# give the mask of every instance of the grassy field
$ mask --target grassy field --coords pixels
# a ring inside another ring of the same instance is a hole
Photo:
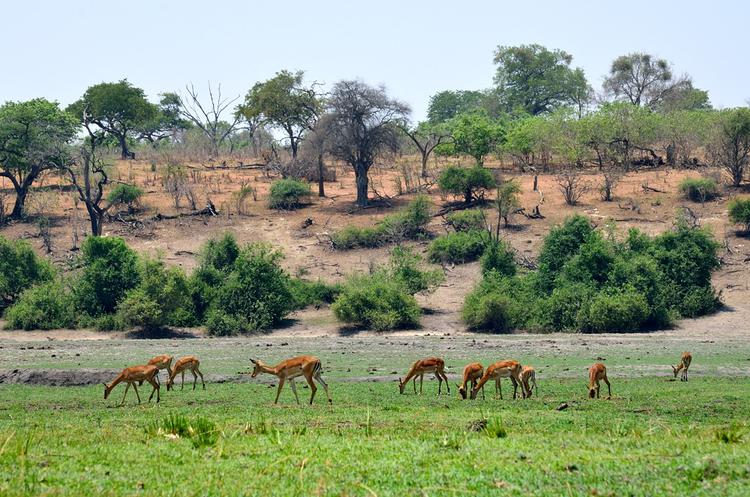
[[[269,383],[209,383],[206,390],[162,392],[162,403],[137,406],[131,391],[125,408],[117,407],[125,387],[118,387],[105,402],[101,387],[0,386],[0,495],[161,495],[170,496],[239,495],[421,495],[635,495],[747,495],[750,484],[750,436],[747,415],[750,410],[750,345],[739,339],[715,341],[661,334],[648,336],[422,337],[314,338],[293,341],[279,338],[208,340],[57,342],[33,344],[3,341],[2,369],[15,365],[27,368],[115,367],[161,350],[178,354],[190,350],[202,355],[206,377],[247,370],[246,356],[260,356],[271,362],[303,350],[320,355],[335,403],[328,407],[322,389],[313,407],[294,404],[292,392],[285,389],[279,406],[271,405],[275,390]],[[526,400],[510,400],[510,383],[504,383],[505,400],[460,401],[453,387],[451,396],[436,397],[437,382],[425,382],[425,396],[399,395],[394,379],[416,357],[432,353],[443,355],[454,378],[469,357],[489,361],[513,356],[538,368],[539,396]],[[612,400],[586,400],[585,367],[598,357],[606,359],[614,389]],[[695,357],[689,383],[670,381],[669,366],[684,348],[692,350]],[[470,431],[467,426],[478,420],[488,420],[488,430]],[[310,397],[308,389],[299,389],[302,400]],[[554,409],[563,401],[570,406],[563,411]],[[150,389],[140,389],[144,403]]]

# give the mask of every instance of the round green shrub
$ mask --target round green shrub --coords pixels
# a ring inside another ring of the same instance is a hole
[[[40,330],[46,330],[62,328],[74,328],[76,324],[73,298],[69,291],[58,281],[51,281],[25,290],[14,304],[5,312],[6,325],[7,329]]]
[[[581,318],[581,327],[584,331],[595,332],[629,332],[640,331],[641,327],[648,319],[650,312],[648,302],[643,295],[634,291],[624,291],[626,292],[612,294],[600,293],[591,300],[588,310]]]
[[[511,303],[507,296],[496,293],[489,293],[466,300],[462,313],[463,320],[470,329],[477,331],[483,331],[495,333],[504,333],[510,331],[513,327],[513,320],[511,314]]]
[[[715,199],[719,194],[719,187],[715,179],[704,177],[699,178],[686,178],[681,181],[679,185],[680,192],[688,199],[695,202],[702,202]]]
[[[234,316],[217,309],[213,309],[208,312],[206,319],[206,328],[209,335],[216,336],[230,336],[251,331],[248,321],[242,316]]]
[[[512,276],[516,274],[516,265],[513,253],[505,242],[501,240],[487,242],[487,244],[483,254],[480,259],[481,266],[483,275],[493,271],[505,276]]]
[[[480,258],[484,251],[489,241],[488,233],[482,231],[474,230],[472,231],[450,233],[439,237],[432,241],[428,249],[428,259],[434,263],[452,263],[459,264],[474,261]]]
[[[349,278],[343,287],[342,291],[332,305],[332,309],[337,319],[345,323],[363,327],[377,331],[383,331],[418,326],[421,311],[414,297],[408,293],[402,285],[383,273],[377,273],[373,275],[356,275]]]
[[[495,179],[490,171],[479,165],[476,165],[470,168],[465,168],[458,166],[450,166],[443,170],[438,179],[438,185],[443,192],[451,194],[455,196],[463,196],[466,204],[478,198],[480,192],[495,187],[496,183]]]
[[[732,223],[742,225],[746,232],[750,232],[750,198],[733,198],[728,205],[728,210],[729,218]]]
[[[451,213],[446,216],[446,224],[451,227],[457,232],[462,231],[481,230],[485,228],[486,222],[484,213],[479,209],[467,209],[469,210],[456,211]]]
[[[51,281],[55,274],[54,268],[49,262],[37,256],[28,242],[20,240],[11,241],[0,235],[0,309],[11,303],[26,289],[36,284]]]
[[[269,199],[269,207],[273,209],[283,209],[288,210],[298,208],[302,206],[302,201],[312,194],[308,183],[292,178],[287,178],[276,181],[271,185]]]

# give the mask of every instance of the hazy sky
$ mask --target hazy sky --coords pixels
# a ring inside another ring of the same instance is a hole
[[[672,61],[676,72],[689,72],[697,87],[708,90],[715,107],[745,105],[750,96],[750,66],[747,55],[750,1],[632,0],[628,2],[559,0],[537,1],[358,1],[291,0],[272,2],[205,0],[159,1],[3,0],[0,9],[3,20],[0,101],[47,97],[65,105],[77,99],[90,84],[124,78],[143,88],[154,101],[160,92],[181,89],[188,81],[203,89],[208,80],[221,83],[225,95],[243,95],[254,82],[270,78],[278,69],[305,70],[309,78],[329,85],[341,79],[358,77],[372,84],[386,84],[390,94],[411,104],[417,121],[425,116],[429,96],[443,89],[482,89],[491,85],[494,72],[493,52],[497,46],[536,43],[572,53],[574,66],[582,66],[591,84],[598,89],[614,57],[633,51],[647,51]]]

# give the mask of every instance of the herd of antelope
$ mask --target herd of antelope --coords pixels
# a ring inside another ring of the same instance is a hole
[[[523,366],[515,360],[496,361],[485,369],[479,362],[469,363],[463,370],[462,383],[456,385],[462,399],[475,399],[480,389],[484,400],[484,384],[493,379],[495,383],[495,392],[502,400],[501,379],[509,378],[513,386],[513,399],[517,398],[517,389],[520,384],[523,399],[531,397],[534,390],[538,392],[535,369],[531,366]],[[141,402],[136,383],[141,386],[145,380],[153,387],[149,400],[156,394],[158,403],[160,399],[160,384],[158,378],[159,371],[166,368],[168,375],[167,390],[172,389],[177,375],[181,373],[181,389],[184,388],[185,371],[190,371],[194,377],[193,386],[195,391],[198,375],[205,390],[203,375],[199,369],[200,362],[196,356],[188,356],[178,359],[172,368],[173,357],[169,355],[160,355],[153,358],[145,365],[128,367],[109,384],[105,384],[104,398],[107,398],[116,385],[123,382],[127,384],[121,404],[123,406],[129,387],[133,386],[139,403]],[[304,377],[311,390],[310,405],[314,400],[317,390],[316,382],[322,386],[330,404],[332,400],[326,383],[321,376],[322,370],[321,362],[316,356],[304,355],[285,360],[274,366],[267,365],[258,359],[250,359],[253,366],[252,379],[263,373],[275,375],[279,380],[274,405],[278,402],[283,387],[288,379],[298,405],[299,399],[296,388],[295,379],[300,376]],[[442,394],[442,382],[446,383],[447,394],[450,395],[450,385],[445,370],[445,361],[435,356],[416,361],[403,379],[399,378],[399,390],[402,395],[408,383],[412,381],[415,395],[417,391],[416,381],[420,382],[419,395],[422,393],[424,374],[434,374],[438,382],[438,395]],[[611,398],[611,386],[605,365],[601,363],[595,363],[589,368],[588,397],[600,398],[600,381],[604,382],[609,390],[607,398]],[[681,381],[688,381],[688,370],[692,360],[691,352],[683,352],[679,364],[672,368],[675,379],[681,371]]]

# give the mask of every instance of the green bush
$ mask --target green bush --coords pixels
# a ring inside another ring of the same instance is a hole
[[[122,204],[127,205],[129,209],[132,209],[135,203],[141,198],[144,193],[142,189],[134,185],[119,183],[108,193],[107,200],[112,204]]]
[[[428,258],[431,262],[438,263],[455,263],[457,264],[469,262],[479,259],[484,252],[485,248],[489,242],[489,236],[485,231],[473,230],[471,231],[450,233],[439,237],[432,241],[428,250]]]
[[[208,311],[206,318],[206,328],[209,335],[216,336],[231,336],[244,333],[251,331],[250,326],[247,319],[242,316],[238,316],[230,315],[218,309],[212,309]]]
[[[167,326],[193,326],[199,323],[195,315],[190,285],[187,278],[181,269],[177,267],[167,268],[161,259],[142,259],[139,264],[140,282],[138,287],[130,291],[118,305],[118,317],[124,325],[148,330],[152,330]]]
[[[689,177],[682,180],[679,185],[680,192],[689,200],[697,202],[703,202],[711,200],[719,196],[719,187],[715,179],[705,177],[697,178],[689,178]]]
[[[551,293],[555,280],[568,260],[575,256],[593,231],[592,225],[588,219],[579,215],[575,215],[566,219],[562,226],[554,226],[544,240],[539,257],[539,277],[537,281],[540,292]]]
[[[729,218],[732,223],[742,225],[746,232],[750,232],[750,198],[733,198],[728,205]]]
[[[55,272],[50,263],[36,255],[28,243],[20,240],[12,241],[0,236],[0,310],[12,302],[25,290],[33,285],[49,281],[53,279]]]
[[[230,233],[225,233],[220,239],[211,239],[206,242],[200,252],[201,268],[212,268],[217,270],[227,272],[232,270],[235,261],[240,253],[240,248],[236,241],[235,237]]]
[[[34,329],[46,330],[62,328],[74,328],[76,324],[73,299],[71,293],[58,281],[51,281],[27,289],[22,293],[14,304],[5,312],[6,328],[13,329],[36,330]]]
[[[479,209],[467,209],[469,210],[457,211],[451,213],[446,216],[446,224],[451,227],[457,232],[462,231],[481,230],[485,228],[486,224],[485,216],[483,211]]]
[[[129,248],[120,237],[97,237],[91,236],[86,239],[81,246],[83,270],[74,292],[79,309],[93,317],[114,312],[118,303],[123,299],[127,292],[138,285],[140,277],[137,264],[138,259],[136,253]]]
[[[596,292],[593,287],[582,283],[577,283],[555,288],[549,298],[543,301],[541,313],[543,317],[540,323],[546,328],[556,331],[574,331],[580,329],[582,316],[581,311],[585,311]]]
[[[271,185],[269,199],[269,207],[273,209],[284,209],[288,210],[298,208],[302,206],[302,201],[312,194],[308,183],[299,180],[291,178],[277,180]]]
[[[457,196],[463,196],[464,202],[468,203],[480,197],[482,191],[496,187],[496,182],[491,172],[480,165],[476,165],[470,168],[465,168],[457,166],[450,166],[443,170],[438,179],[438,185],[443,192]]]
[[[441,283],[444,279],[444,275],[442,271],[438,269],[432,270],[424,268],[421,257],[408,247],[396,247],[391,251],[390,268],[390,274],[394,280],[402,285],[410,295],[429,290]]]
[[[294,309],[301,309],[313,305],[332,304],[335,299],[341,291],[341,285],[338,284],[330,285],[320,280],[314,281],[309,281],[298,278],[290,278],[288,287],[294,303]]]
[[[278,323],[293,309],[294,303],[289,287],[289,275],[278,265],[283,254],[267,245],[259,243],[249,245],[242,249],[234,264],[234,268],[217,291],[212,305],[217,309],[236,318],[243,317],[248,320],[248,331],[266,330]]]
[[[418,326],[421,311],[414,297],[407,292],[403,285],[389,277],[386,273],[381,271],[371,275],[354,275],[347,280],[340,295],[336,299],[331,307],[337,319],[343,322],[379,331]]]
[[[721,303],[713,288],[709,287],[696,287],[686,291],[682,292],[682,296],[677,307],[678,312],[682,317],[691,318],[711,313],[718,309]]]
[[[471,298],[467,298],[462,313],[463,320],[467,325],[472,330],[496,333],[502,333],[510,331],[513,327],[513,322],[510,309],[511,305],[509,298],[507,296],[495,293],[484,294]]]
[[[382,221],[372,227],[365,227],[347,226],[332,235],[331,240],[334,250],[348,250],[358,248],[372,248],[395,242],[412,239],[420,239],[427,235],[426,227],[431,218],[431,204],[429,198],[424,195],[419,195],[401,211],[384,217]]]
[[[516,274],[516,266],[513,253],[508,245],[503,240],[493,240],[488,242],[483,254],[480,259],[481,266],[483,275],[493,271],[505,276],[512,276]]]
[[[650,312],[647,300],[643,295],[634,291],[623,291],[625,292],[611,294],[607,293],[600,293],[592,299],[587,310],[580,318],[582,331],[595,332],[627,332],[640,331],[642,326],[648,319]]]

